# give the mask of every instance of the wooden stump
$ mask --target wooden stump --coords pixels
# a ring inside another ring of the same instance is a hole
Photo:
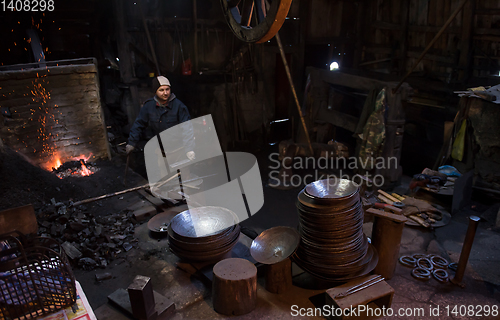
[[[291,264],[291,260],[288,258],[280,262],[266,266],[266,290],[272,293],[282,293],[286,291],[291,287],[292,283]]]
[[[219,313],[226,315],[242,315],[250,312],[255,308],[257,299],[257,269],[252,263],[247,260],[238,258],[231,258],[220,261],[213,267],[213,293],[212,295],[214,310]]]

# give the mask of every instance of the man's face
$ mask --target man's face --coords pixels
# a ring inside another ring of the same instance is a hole
[[[167,102],[171,94],[171,91],[170,86],[164,85],[162,86],[161,86],[157,89],[156,94],[157,97],[160,102],[165,103]]]

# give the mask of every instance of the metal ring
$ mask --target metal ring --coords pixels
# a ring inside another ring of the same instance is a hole
[[[411,271],[412,276],[417,279],[422,280],[429,280],[430,278],[431,273],[429,270],[420,268],[416,268]]]
[[[444,283],[448,282],[449,276],[447,272],[445,270],[441,269],[437,269],[432,272],[433,277],[438,281]]]
[[[416,267],[416,259],[410,256],[401,256],[399,260],[399,262],[405,266],[412,267],[412,268]]]
[[[393,202],[392,206],[396,207],[397,208],[402,208],[400,209],[404,208],[405,204],[402,202]]]
[[[456,263],[450,263],[448,266],[449,269],[453,271],[456,271],[458,268],[458,264]]]
[[[433,265],[430,259],[426,258],[421,258],[417,260],[417,267],[423,269],[430,271],[434,270],[433,269]],[[426,263],[427,265],[427,266],[425,265]]]
[[[430,258],[430,260],[434,267],[438,268],[439,269],[447,269],[448,265],[448,261],[440,256],[434,255],[433,254]]]

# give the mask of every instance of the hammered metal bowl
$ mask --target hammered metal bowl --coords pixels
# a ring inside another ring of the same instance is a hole
[[[239,221],[235,213],[225,208],[208,206],[208,207],[191,208],[178,214],[172,219],[168,228],[168,238],[170,250],[181,259],[200,262],[203,261],[212,261],[220,259],[226,254],[231,251],[238,241],[240,233]]]
[[[251,256],[257,261],[264,264],[275,264],[289,257],[296,249],[300,241],[300,235],[295,229],[283,226],[279,226],[268,229],[262,232],[258,237],[253,240],[250,250]]]

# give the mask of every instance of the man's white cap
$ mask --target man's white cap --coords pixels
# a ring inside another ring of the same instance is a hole
[[[170,82],[166,77],[162,76],[159,76],[154,78],[152,83],[152,87],[154,90],[154,92],[156,92],[160,86],[164,86],[165,85],[170,86]]]

